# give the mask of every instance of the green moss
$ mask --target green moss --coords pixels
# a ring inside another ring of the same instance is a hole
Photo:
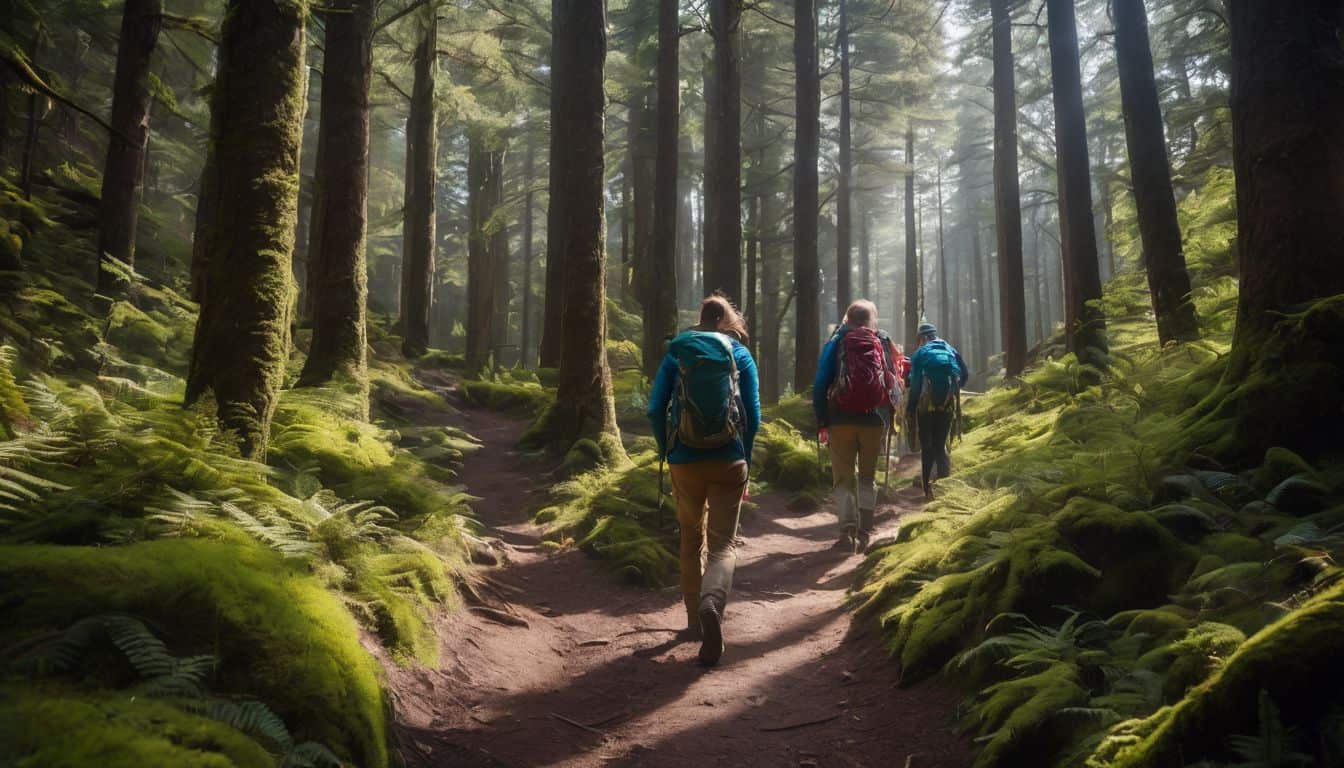
[[[387,706],[380,689],[378,665],[359,645],[357,626],[342,604],[299,566],[257,546],[189,540],[166,540],[115,548],[51,547],[0,547],[0,582],[5,584],[9,620],[3,631],[8,643],[51,626],[63,626],[94,613],[125,612],[150,620],[172,647],[218,655],[217,691],[259,698],[277,712],[299,740],[314,740],[365,766],[387,765]]]
[[[525,416],[536,416],[546,409],[554,400],[554,393],[533,382],[520,383],[500,381],[466,380],[460,383],[461,390],[468,402],[475,406]]]
[[[639,315],[628,311],[617,301],[608,296],[606,303],[607,338],[616,341],[626,341],[639,343],[642,337],[643,322]]]
[[[1338,642],[1339,628],[1344,621],[1344,584],[1338,584],[1310,600],[1307,604],[1243,643],[1208,682],[1192,689],[1177,705],[1158,711],[1131,733],[1114,733],[1111,744],[1103,744],[1091,764],[1098,766],[1160,768],[1182,766],[1201,759],[1226,759],[1230,736],[1257,732],[1256,703],[1261,691],[1266,691],[1282,712],[1286,723],[1312,723],[1338,702],[1338,692],[1344,681],[1344,655]]]
[[[110,768],[141,768],[145,766],[190,766],[204,768],[272,768],[276,761],[258,743],[223,723],[184,712],[166,702],[126,695],[27,688],[6,690],[0,696],[0,762],[20,768],[82,768],[93,764]]]
[[[1086,704],[1088,699],[1087,691],[1079,684],[1077,667],[1071,664],[1053,664],[1038,673],[991,685],[978,694],[972,706],[974,728],[986,740],[973,765],[977,768],[1000,765],[1018,765],[1043,764],[1042,756],[1052,754],[1073,738],[1074,734],[1060,715],[1061,710]]]

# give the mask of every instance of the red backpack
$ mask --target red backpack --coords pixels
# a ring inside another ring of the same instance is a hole
[[[887,368],[882,339],[870,328],[855,328],[848,331],[840,340],[839,359],[839,369],[831,387],[829,395],[831,402],[841,410],[853,413],[866,413],[888,403],[889,394],[895,387],[894,377]]]

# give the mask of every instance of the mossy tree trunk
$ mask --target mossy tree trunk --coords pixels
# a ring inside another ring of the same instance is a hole
[[[402,353],[409,357],[422,355],[428,349],[435,265],[436,200],[435,193],[437,162],[437,108],[434,96],[437,76],[437,8],[432,2],[416,13],[420,29],[420,39],[414,52],[414,78],[407,124],[407,176],[405,182],[403,263],[401,316],[399,322],[403,334]]]
[[[557,118],[563,108],[561,99],[565,91],[563,84],[571,69],[571,47],[561,43],[571,34],[570,19],[565,15],[571,0],[551,0],[552,29],[550,59],[550,104],[549,167],[545,283],[542,331],[539,352],[539,367],[556,368],[560,362],[565,283],[566,279],[563,257],[567,237],[568,215],[566,208],[568,201],[565,187],[569,165],[567,125]]]
[[[1142,0],[1114,0],[1112,10],[1115,26],[1115,40],[1130,169],[1147,276],[1161,342],[1198,339],[1198,324],[1190,297],[1191,286],[1183,251],[1149,39],[1147,16]],[[1107,204],[1105,214],[1109,222],[1110,212]],[[1102,197],[1109,203],[1109,194]]]
[[[681,176],[679,168],[679,46],[680,38],[678,0],[658,0],[658,46],[656,76],[657,106],[656,110],[652,240],[648,263],[641,350],[644,375],[652,380],[663,357],[663,339],[677,330],[677,282],[684,277],[678,271],[678,183]]]
[[[261,458],[265,453],[269,427],[290,351],[289,330],[293,289],[290,261],[297,215],[300,146],[305,102],[305,4],[288,0],[231,0],[227,6],[218,55],[219,68],[213,96],[212,149],[214,170],[203,193],[213,201],[206,224],[201,302],[186,389],[187,404],[212,393],[222,426],[236,434],[243,456]]]
[[[1064,271],[1066,336],[1069,350],[1077,355],[1081,362],[1104,365],[1107,349],[1105,318],[1097,303],[1102,295],[1092,201],[1085,116],[1083,104],[1075,10],[1072,0],[1047,0],[1048,31],[1054,104],[1059,208]],[[1006,297],[1010,287],[1000,287]]]
[[[917,344],[917,329],[920,319],[922,276],[917,251],[918,232],[916,218],[914,140],[914,130],[911,124],[906,131],[905,159],[908,169],[905,175],[904,216],[905,258],[904,308],[903,321],[906,348],[913,351]]]
[[[1002,340],[1006,377],[1016,377],[1024,370],[1026,358],[1026,331],[1020,190],[1018,160],[1017,114],[1010,0],[991,0],[993,56],[995,221],[997,234]]]
[[[499,145],[490,151],[490,199],[494,202],[487,227],[490,235],[489,246],[489,256],[491,267],[491,287],[494,311],[490,335],[491,356],[496,365],[507,365],[504,353],[508,346],[510,291],[510,260],[508,223],[503,211],[505,170],[507,143],[501,137]]]
[[[839,112],[839,134],[837,164],[836,213],[836,318],[842,317],[853,298],[851,244],[852,237],[851,216],[851,156],[852,144],[851,121],[851,74],[847,0],[838,0],[838,16],[837,45],[840,69]]]
[[[1229,5],[1232,36],[1231,105],[1237,200],[1240,291],[1236,331],[1210,438],[1236,441],[1224,447],[1248,461],[1259,461],[1269,446],[1281,445],[1310,456],[1337,449],[1344,418],[1339,406],[1339,393],[1344,386],[1344,261],[1344,192],[1339,169],[1344,168],[1344,88],[1344,66],[1339,42],[1344,26],[1337,1],[1315,0],[1293,4],[1235,3]],[[1308,302],[1333,297],[1306,312]],[[1237,428],[1227,431],[1228,418]]]
[[[325,49],[321,95],[318,158],[316,169],[313,223],[307,261],[308,295],[313,333],[300,384],[321,385],[339,375],[354,381],[367,395],[366,328],[367,281],[366,246],[370,115],[369,94],[372,70],[371,45],[374,22],[374,3],[369,0],[336,0],[331,13],[325,15]]]
[[[114,130],[110,133],[103,175],[98,213],[99,292],[108,295],[121,291],[124,287],[115,270],[109,270],[103,262],[109,256],[129,265],[134,263],[135,236],[143,185],[152,98],[149,87],[150,62],[160,29],[163,9],[161,0],[126,0],[118,42],[116,71],[114,76],[111,124]]]
[[[795,332],[794,391],[802,393],[811,386],[820,353],[820,338],[818,248],[819,184],[818,180],[820,87],[818,68],[816,0],[796,0],[794,4],[795,111],[796,115],[793,210],[794,234]]]
[[[707,93],[706,111],[714,118],[706,120],[706,218],[705,289],[707,293],[720,292],[740,307],[742,298],[741,119],[741,26],[742,0],[709,0],[711,34],[713,38],[712,74],[713,90]]]
[[[608,460],[622,455],[615,413],[611,379],[605,352],[605,308],[604,135],[606,28],[604,0],[557,0],[557,9],[565,20],[566,34],[555,36],[553,47],[569,49],[563,54],[568,63],[564,76],[554,82],[552,123],[564,126],[566,163],[561,188],[552,190],[552,197],[564,195],[567,224],[561,266],[565,274],[558,382],[556,401],[530,433],[526,440],[567,447],[580,440],[595,440]]]

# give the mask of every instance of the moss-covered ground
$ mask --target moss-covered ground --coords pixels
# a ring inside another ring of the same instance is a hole
[[[113,302],[93,295],[91,230],[71,225],[89,214],[75,196],[38,197],[28,203],[0,180],[0,216],[23,269],[0,272],[0,643],[0,763],[22,765],[188,765],[327,765],[332,758],[373,768],[389,764],[389,708],[378,665],[361,643],[361,635],[384,645],[396,660],[433,664],[439,655],[432,616],[457,602],[474,525],[458,475],[462,458],[478,444],[462,431],[442,426],[450,410],[441,395],[422,386],[405,363],[376,357],[370,362],[373,422],[354,382],[282,392],[266,463],[243,460],[217,426],[211,402],[182,408],[183,379],[196,313],[183,284],[157,279],[186,269],[163,269],[136,276],[126,297]],[[151,684],[133,663],[143,649],[77,629],[104,616],[128,617],[144,625],[146,642],[191,668],[190,659],[208,658],[184,687]],[[145,264],[183,266],[189,247],[149,220],[138,258]],[[302,330],[288,381],[302,366]]]
[[[1113,347],[1109,370],[1088,370],[1069,355],[1038,360],[1023,377],[966,402],[966,434],[953,453],[955,475],[937,484],[937,500],[904,522],[897,541],[869,555],[851,599],[855,608],[878,624],[905,683],[947,673],[967,686],[963,725],[983,744],[976,766],[1137,766],[1341,764],[1341,697],[1338,682],[1344,651],[1324,628],[1338,619],[1344,540],[1344,478],[1340,455],[1317,451],[1310,462],[1283,447],[1248,459],[1228,437],[1236,414],[1208,406],[1230,387],[1223,380],[1236,302],[1230,247],[1235,234],[1230,173],[1215,170],[1201,189],[1181,202],[1203,341],[1159,347],[1141,273],[1131,268],[1108,284],[1105,301]],[[1282,334],[1289,344],[1313,313],[1331,313],[1335,298],[1285,320]],[[1338,372],[1344,349],[1306,363]],[[1135,259],[1138,245],[1122,235],[1117,242],[1122,259]],[[1272,387],[1261,387],[1254,396],[1272,396]]]

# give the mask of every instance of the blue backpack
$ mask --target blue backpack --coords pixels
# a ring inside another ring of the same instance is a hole
[[[679,372],[676,396],[669,411],[669,437],[686,446],[697,449],[720,448],[738,438],[740,431],[740,417],[738,377],[732,342],[728,336],[715,332],[689,330],[679,335],[669,344],[668,351],[677,362]]]
[[[961,369],[954,350],[946,341],[938,339],[926,343],[916,352],[923,379],[919,407],[924,410],[943,411],[953,407],[959,387]]]

